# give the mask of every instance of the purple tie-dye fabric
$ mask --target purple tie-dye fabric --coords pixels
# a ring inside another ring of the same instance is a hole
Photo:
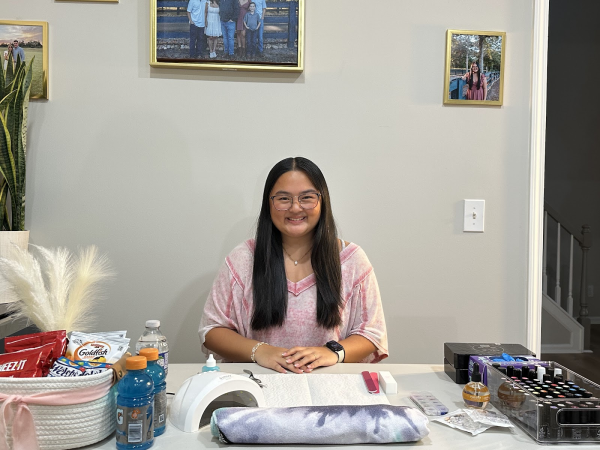
[[[248,407],[222,408],[214,411],[211,420],[211,433],[222,442],[230,444],[313,444],[317,445],[338,444],[380,444],[418,441],[429,434],[428,419],[423,413],[414,408],[403,406],[378,405],[368,406],[325,406],[274,408],[252,408]]]

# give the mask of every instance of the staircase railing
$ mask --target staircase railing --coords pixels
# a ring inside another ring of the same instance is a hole
[[[579,298],[579,311],[576,319],[584,328],[584,350],[590,350],[590,341],[591,321],[589,317],[587,289],[587,263],[588,253],[592,245],[592,233],[589,225],[583,225],[580,231],[565,221],[563,217],[547,203],[544,204],[544,224],[543,267],[543,292],[551,298],[569,314],[574,317],[573,302],[574,242],[577,241],[582,253],[581,272],[579,278],[580,283]],[[548,242],[552,238],[548,233],[548,222],[549,218],[557,222],[556,245],[556,279],[553,288],[553,295],[549,292],[548,279],[548,269],[551,264],[548,260]],[[561,268],[561,243],[565,233],[569,241],[570,246],[569,255],[569,266],[568,289],[565,306],[562,305]]]

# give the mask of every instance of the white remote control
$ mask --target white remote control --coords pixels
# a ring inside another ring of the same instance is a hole
[[[444,405],[434,396],[430,392],[426,391],[419,391],[417,392],[411,392],[410,398],[426,415],[433,416],[438,416],[447,414],[449,412],[448,408]]]

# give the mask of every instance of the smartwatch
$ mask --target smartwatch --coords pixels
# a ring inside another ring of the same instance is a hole
[[[338,363],[343,362],[344,362],[345,356],[345,352],[343,346],[336,341],[333,340],[326,343],[325,346],[332,351],[338,355]]]

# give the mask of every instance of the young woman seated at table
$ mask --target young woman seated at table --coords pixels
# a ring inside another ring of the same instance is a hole
[[[204,308],[199,333],[205,354],[215,353],[215,357],[226,362],[253,362],[279,372],[308,373],[320,366],[330,366],[340,362],[378,362],[388,356],[386,326],[377,281],[372,267],[365,253],[358,245],[338,239],[327,185],[321,170],[307,158],[298,157],[283,159],[272,168],[266,179],[256,237],[237,246],[228,256],[216,278]]]

